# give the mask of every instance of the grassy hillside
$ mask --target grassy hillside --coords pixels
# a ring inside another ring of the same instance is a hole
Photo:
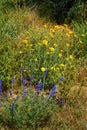
[[[86,118],[87,119],[86,113],[87,83],[87,22],[79,23],[73,21],[71,25],[65,24],[58,25],[58,24],[54,22],[47,21],[39,17],[35,12],[30,10],[29,8],[25,8],[25,6],[21,8],[17,5],[8,4],[8,0],[4,7],[0,2],[0,129],[13,130],[20,130],[24,129],[29,130],[87,130]],[[12,8],[6,8],[7,6]],[[13,1],[9,1],[12,3]]]

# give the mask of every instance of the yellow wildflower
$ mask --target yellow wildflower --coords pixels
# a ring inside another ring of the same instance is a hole
[[[75,34],[74,37],[77,38],[79,37]]]
[[[22,54],[24,52],[21,51],[18,53]]]
[[[66,66],[62,63],[62,64],[59,65],[62,67]]]
[[[68,57],[71,59],[73,59],[73,56],[71,55]]]
[[[68,25],[66,24],[63,25],[66,27],[68,27]]]
[[[73,30],[72,32],[71,30],[67,33],[72,34],[73,34]]]
[[[30,44],[30,48],[31,47],[34,45]]]
[[[68,33],[65,34],[67,35],[65,36],[70,37],[70,34]]]
[[[47,68],[41,67],[41,71],[44,72],[46,69]]]
[[[68,43],[65,44],[67,45],[65,46],[70,47],[70,44]]]
[[[53,70],[55,68],[53,66],[49,69]]]
[[[49,30],[54,33],[56,31],[52,28]]]
[[[28,43],[28,40],[26,39],[22,41],[25,45],[26,44]]]
[[[57,25],[56,24],[54,28],[57,29],[59,29],[61,27]]]
[[[83,43],[80,39],[79,42],[81,45]]]
[[[42,44],[46,46],[48,43],[48,41],[47,40],[43,40]]]
[[[81,34],[82,37],[85,37],[85,34]]]
[[[52,45],[55,47],[59,46],[55,43]]]
[[[45,24],[42,26],[45,28],[48,26]]]
[[[54,38],[54,37],[53,33],[50,33],[50,37],[53,38]]]
[[[59,50],[62,52],[63,52],[63,50]]]
[[[50,69],[54,71],[56,70],[55,66],[52,66]]]
[[[60,53],[57,55],[61,58],[62,57],[62,53]]]
[[[49,49],[52,53],[55,49],[53,47],[50,47]]]

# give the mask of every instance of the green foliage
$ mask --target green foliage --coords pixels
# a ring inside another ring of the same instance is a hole
[[[61,24],[62,23],[68,22],[68,23],[72,21],[73,20],[75,20],[79,22],[84,21],[87,19],[87,2],[83,0],[60,0],[62,1],[58,0],[57,1],[55,0],[45,0],[39,1],[41,0],[37,1],[39,0],[15,0],[17,1],[9,0],[1,0],[0,4],[2,8],[2,9],[6,10],[5,9],[13,7],[18,8],[16,7],[28,6],[32,8],[30,9],[36,9],[36,7],[40,16],[44,16],[49,19],[49,17],[51,21],[52,20],[56,21],[56,22]]]
[[[79,35],[78,31],[81,32],[79,26],[77,30],[77,24],[74,29],[76,28],[75,33],[74,30],[69,28],[68,25],[52,25],[46,24],[44,25],[40,22],[35,14],[31,15],[31,12],[27,13],[24,8],[22,11],[21,9],[15,12],[13,11],[5,14],[1,13],[0,28],[1,28],[0,32],[1,38],[0,36],[0,41],[1,45],[0,50],[1,57],[0,64],[0,78],[3,79],[3,83],[4,89],[8,88],[10,87],[10,83],[12,78],[15,77],[19,80],[19,86],[20,84],[20,80],[19,71],[21,66],[24,66],[25,70],[24,75],[26,75],[28,79],[32,74],[35,77],[34,84],[41,79],[43,82],[43,74],[44,70],[48,70],[48,75],[45,83],[45,87],[51,87],[54,83],[58,83],[61,76],[64,76],[66,80],[64,81],[67,85],[76,81],[78,69],[76,69],[76,66],[78,66],[76,57],[77,58],[79,58],[86,54],[86,37],[79,37]],[[84,35],[86,35],[86,26],[84,23],[84,30],[83,28],[83,24],[82,27]]]
[[[5,93],[0,93],[0,129],[5,128],[8,130],[17,130],[15,129],[21,130],[25,130],[23,129],[30,130],[40,130],[48,128],[48,130],[52,129],[53,130],[57,129],[58,127],[58,130],[63,129],[67,130],[68,129],[74,129],[78,130],[78,129],[82,128],[86,129],[86,116],[85,111],[86,113],[86,107],[84,103],[85,101],[86,103],[86,91],[84,95],[80,92],[78,95],[78,90],[76,90],[76,88],[77,86],[74,87],[75,90],[72,90],[69,92],[67,97],[63,97],[62,99],[62,103],[59,103],[60,92],[59,88],[58,90],[53,98],[48,99],[48,95],[46,91],[40,91],[39,94],[30,86],[31,87],[26,87],[21,86],[19,91],[17,94],[15,90],[12,91],[12,95],[9,95],[9,90],[6,97]],[[72,120],[72,125],[71,123]]]
[[[86,60],[87,54],[87,23],[79,23],[73,22],[73,25],[69,26],[65,24],[64,25],[60,25],[49,23],[43,23],[32,11],[32,13],[28,11],[30,10],[18,8],[26,3],[31,5],[36,2],[35,6],[38,5],[37,0],[35,1],[29,0],[31,1],[18,1],[3,0],[0,4],[0,65],[0,82],[2,78],[3,83],[0,84],[0,130],[3,126],[9,129],[28,130],[40,130],[44,129],[53,130],[58,129],[58,130],[62,129],[67,130],[72,129],[70,130],[86,129],[87,127],[85,120],[86,119],[85,115],[86,111],[84,102],[86,102],[86,98],[84,93],[81,94],[82,86],[86,84],[87,78],[87,72],[86,74],[87,66]],[[66,7],[65,1],[61,0],[58,4],[61,3],[59,7],[61,7],[61,13],[62,15],[58,17],[58,22],[62,22],[64,20],[69,16],[69,21],[74,18],[79,19],[79,15],[83,16],[82,12],[74,17],[73,16],[78,9],[71,8],[71,3],[69,6],[71,12],[67,13],[66,9],[63,9]],[[50,1],[46,1],[46,8],[43,8],[47,13],[47,17],[50,13],[50,17],[54,19],[57,17],[55,9],[53,5],[56,1],[52,1],[48,0]],[[52,93],[56,93],[52,99],[48,100],[49,90],[56,82],[58,89]],[[35,92],[35,87],[38,81],[42,82],[42,86],[43,90],[39,94]],[[79,89],[76,85],[73,90],[73,84],[78,83],[78,74],[82,73],[79,82]],[[41,7],[45,7],[45,0],[43,1],[38,1],[41,3],[37,10],[41,10]],[[8,10],[5,8],[10,6],[8,5],[12,5],[9,7],[15,6],[17,10]],[[30,76],[34,76],[32,84],[30,82]],[[15,84],[11,83],[14,76],[16,79]],[[20,67],[24,67],[23,73],[20,73]],[[60,78],[63,75],[64,81],[62,84]],[[8,87],[7,97],[4,90]],[[59,104],[59,99],[63,100],[61,104]],[[44,72],[47,71],[46,77],[44,77]],[[50,9],[48,14],[48,7],[50,8],[51,5],[52,10]],[[9,90],[13,89],[10,94],[9,95]],[[81,78],[83,78],[81,84],[80,83]],[[84,20],[86,16],[84,12]],[[25,86],[23,86],[23,82],[25,82]],[[2,86],[3,88],[3,92],[1,92]],[[20,89],[17,91],[18,87]],[[24,2],[24,4],[21,3]]]
[[[13,19],[11,19],[11,22],[9,18],[11,14],[8,17],[7,13],[6,15],[3,15],[3,13],[1,13],[0,26],[1,30],[0,28],[0,36],[1,34],[0,41],[1,44],[0,49],[1,58],[0,63],[0,78],[2,78],[4,82],[3,81],[3,86],[8,86],[4,88],[7,88],[9,86],[11,79],[11,77],[15,77],[12,75],[16,75],[17,73],[18,72],[14,70],[16,70],[21,66],[19,65],[18,65],[20,61],[19,62],[18,56],[19,58],[18,53],[18,51],[16,51],[16,44],[18,43],[14,44],[15,43],[14,39],[16,38],[18,34],[21,30],[20,29],[20,24],[13,16]],[[15,71],[12,71],[13,70]]]
[[[48,102],[47,98],[42,97],[44,96],[39,96],[34,92],[30,90],[29,90],[27,94],[25,96],[24,93],[20,91],[22,93],[18,95],[19,97],[19,99],[11,98],[13,97],[8,97],[4,98],[2,105],[3,109],[3,111],[0,111],[1,112],[0,119],[0,123],[2,123],[2,125],[8,126],[9,130],[10,128],[15,129],[23,129],[21,128],[25,129],[28,128],[30,130],[34,129],[38,129],[38,127],[43,127],[47,125],[49,124],[47,123],[50,123],[51,118],[53,114],[54,114],[56,109],[55,110],[56,106],[53,100],[49,100]]]
[[[79,40],[82,41],[83,46],[83,50],[82,48],[83,52],[80,56],[87,56],[87,41],[86,43],[87,39],[87,23],[86,22],[84,23],[80,23],[82,24],[74,22],[73,21],[73,26],[76,33],[76,35],[77,35]]]

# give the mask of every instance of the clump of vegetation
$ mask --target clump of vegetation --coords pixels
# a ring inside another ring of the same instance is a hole
[[[11,81],[11,89],[6,93],[7,92],[3,92],[2,79],[0,79],[0,128],[4,128],[3,127],[7,129],[14,129],[14,130],[18,129],[18,130],[22,129],[26,129],[30,130],[34,129],[36,130],[48,128],[53,130],[57,128],[57,126],[60,130],[62,128],[66,129],[69,128],[73,129],[74,128],[77,130],[80,128],[86,128],[86,122],[85,122],[84,122],[83,118],[85,114],[85,110],[84,112],[81,110],[85,109],[84,105],[81,105],[86,99],[79,95],[81,91],[78,89],[76,93],[72,96],[73,92],[73,90],[71,90],[71,94],[69,91],[68,96],[64,97],[63,94],[63,93],[67,92],[65,90],[62,94],[61,91],[60,87],[58,84],[54,84],[51,90],[48,92],[44,90],[44,84],[45,80],[42,82],[43,81],[39,81],[36,85],[35,88],[32,88],[32,83],[34,79],[31,75],[29,83],[28,81],[27,83],[26,77],[22,77],[23,75],[24,67],[21,67],[20,73],[22,78],[21,79],[21,85],[19,90],[14,89],[14,85],[15,85],[16,80],[14,77]],[[62,84],[64,80],[64,77],[61,77],[59,81],[59,84]],[[43,75],[44,79],[46,78],[47,74],[48,71],[44,71]],[[82,97],[82,100],[80,102],[80,96]],[[71,123],[72,121],[72,124],[75,123],[75,125],[70,125]],[[68,115],[70,116],[74,116],[72,117],[68,117]],[[68,112],[67,116],[65,113],[67,113]],[[81,122],[78,121],[81,119]],[[83,124],[82,124],[83,122],[85,123]],[[61,116],[60,114],[61,112]]]
[[[39,15],[47,18],[51,20],[52,21],[56,21],[56,22],[61,24],[62,23],[66,23],[64,22],[69,23],[73,21],[71,20],[77,20],[75,21],[81,22],[87,20],[87,2],[84,0],[60,0],[62,1],[58,0],[57,1],[55,0],[47,0],[49,1],[45,0],[42,1],[38,0],[14,0],[16,1],[10,0],[1,0],[1,6],[2,4],[1,9],[7,10],[5,9],[13,8],[13,7],[17,9],[18,7],[22,7],[25,6],[35,10],[37,10],[37,11]]]
[[[3,80],[3,84],[4,88],[9,87],[12,77],[17,76],[20,80],[20,77],[18,77],[20,68],[22,66],[24,66],[25,70],[25,76],[26,74],[28,78],[29,77],[34,74],[36,82],[40,79],[42,80],[42,72],[47,69],[49,72],[45,85],[49,87],[54,83],[57,83],[59,78],[64,75],[65,79],[67,79],[65,82],[67,85],[74,81],[74,83],[77,79],[78,73],[78,62],[77,58],[81,58],[81,57],[86,55],[86,25],[84,22],[84,27],[82,28],[82,32],[79,36],[79,32],[74,29],[72,29],[67,25],[66,24],[62,25],[58,25],[56,24],[54,25],[50,23],[44,24],[35,14],[30,12],[24,11],[26,13],[22,13],[22,10],[20,8],[13,16],[13,12],[9,12],[8,16],[7,14],[1,15],[1,17],[0,26],[4,25],[0,32],[1,36],[0,43],[1,41],[0,55],[1,53],[0,69],[1,77]]]

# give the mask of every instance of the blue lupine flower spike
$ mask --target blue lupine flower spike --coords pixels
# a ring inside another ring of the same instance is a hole
[[[11,81],[11,82],[13,85],[15,80],[16,80],[15,76]]]
[[[46,78],[48,71],[49,70],[45,70],[44,73],[44,77]]]
[[[9,91],[10,95],[11,97],[13,93],[13,91],[12,90]]]
[[[36,91],[39,95],[39,93],[42,89],[43,84],[40,80],[39,82],[36,86]]]
[[[59,100],[59,104],[62,104],[63,100],[63,98],[60,98]]]
[[[24,70],[24,66],[22,66],[20,70],[20,71],[22,74]]]
[[[59,83],[60,81],[60,83],[64,81],[64,77],[61,77]]]
[[[30,84],[32,84],[34,77],[35,76],[31,76],[30,79]]]
[[[2,93],[2,79],[0,79],[0,93]]]
[[[23,94],[23,96],[26,96],[27,93],[27,89],[24,89]]]
[[[26,82],[26,77],[25,75],[22,82],[24,87],[25,85],[26,87],[27,81]]]
[[[50,98],[54,96],[56,93],[56,89],[57,87],[55,83],[51,91],[50,92],[48,97]]]

